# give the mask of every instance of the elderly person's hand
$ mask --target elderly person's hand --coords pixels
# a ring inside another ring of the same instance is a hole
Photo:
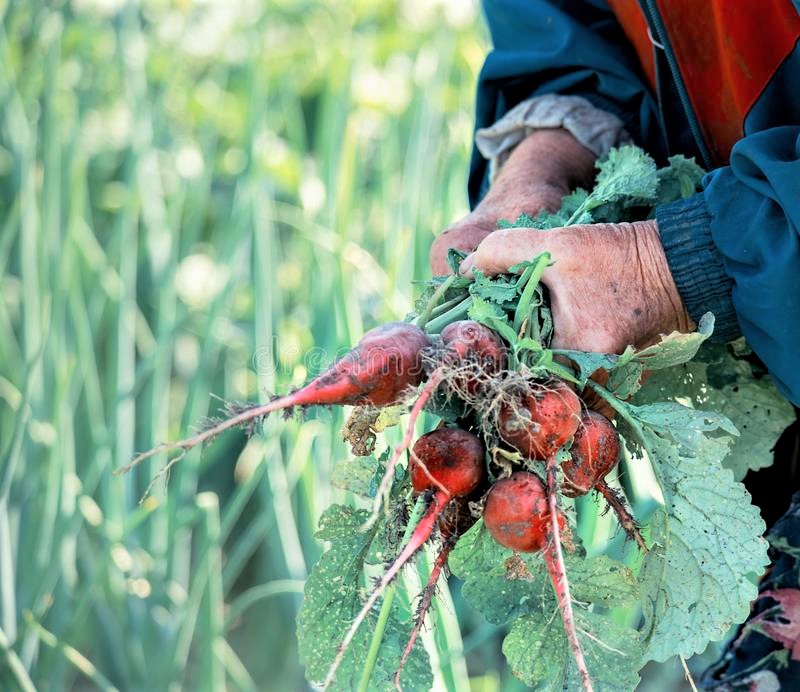
[[[678,293],[666,260],[655,220],[630,223],[581,225],[542,231],[531,229],[512,229],[496,231],[484,239],[475,252],[465,259],[460,271],[468,275],[475,266],[488,275],[506,272],[510,266],[546,251],[551,253],[555,264],[545,270],[542,280],[549,290],[554,324],[553,347],[619,354],[629,343],[639,347],[655,342],[661,334],[674,331],[689,332],[694,326]]]
[[[543,129],[532,133],[517,146],[503,163],[498,175],[484,198],[474,211],[444,231],[433,243],[430,254],[430,261],[433,275],[441,275],[450,273],[446,262],[447,250],[452,247],[468,252],[472,251],[491,233],[496,230],[499,218],[514,221],[522,212],[534,216],[541,211],[554,211],[560,208],[562,197],[578,186],[591,187],[594,174],[594,154],[584,147],[568,131],[561,129]]]

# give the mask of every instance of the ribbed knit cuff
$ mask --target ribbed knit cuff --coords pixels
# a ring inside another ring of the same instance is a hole
[[[705,312],[712,312],[715,317],[715,328],[711,340],[725,343],[740,336],[741,332],[732,300],[732,281],[725,271],[722,258],[711,237],[710,227],[712,218],[706,207],[703,194],[699,193],[689,198],[657,207],[656,218],[662,243],[673,278],[689,315],[696,323]]]

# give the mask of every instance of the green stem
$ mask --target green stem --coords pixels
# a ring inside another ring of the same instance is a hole
[[[553,361],[552,357],[553,351],[547,349],[543,349],[540,354],[535,366],[543,369],[550,373],[579,386],[582,382],[577,378],[571,369],[557,362]]]
[[[432,310],[431,315],[432,319],[442,315],[452,308],[458,304],[464,299],[463,296],[458,296],[437,306]]]
[[[593,390],[617,412],[620,416],[634,431],[642,443],[646,445],[646,440],[639,422],[636,418],[632,416],[626,404],[615,396],[610,393],[603,387],[592,380],[588,380],[587,385]]]
[[[593,197],[594,193],[593,191],[573,213],[564,225],[565,226],[573,225],[584,213],[593,209],[598,205],[599,200],[596,201]]]
[[[386,590],[376,626],[373,633],[364,668],[357,688],[358,692],[366,692],[371,677],[375,667],[396,592],[396,584],[391,584]],[[426,508],[425,498],[422,494],[417,500],[410,516],[403,536],[401,550],[407,545]]]
[[[357,692],[367,692],[370,678],[376,664],[383,637],[391,612],[396,593],[396,588],[393,584],[387,590],[385,594],[374,633],[372,638],[365,665],[359,683]]]
[[[428,302],[424,310],[417,320],[417,326],[423,329],[430,318],[432,311],[440,301],[457,278],[456,274],[452,274],[443,282],[435,290]]]
[[[514,318],[514,331],[518,333],[526,316],[527,316],[530,310],[530,306],[535,290],[539,283],[544,270],[549,265],[551,258],[550,253],[542,253],[537,259],[534,265],[516,308]]]
[[[438,317],[429,321],[426,325],[426,331],[430,334],[438,334],[448,325],[453,322],[457,321],[466,317],[469,309],[472,303],[472,296],[467,296],[454,307]]]

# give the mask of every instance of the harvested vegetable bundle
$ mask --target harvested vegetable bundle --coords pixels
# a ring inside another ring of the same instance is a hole
[[[338,474],[338,482],[363,496],[371,511],[336,505],[323,515],[319,537],[331,544],[310,576],[298,623],[299,646],[309,680],[338,688],[431,687],[430,670],[417,638],[441,576],[449,568],[464,581],[463,595],[493,623],[512,623],[503,649],[515,674],[532,687],[633,690],[643,661],[696,653],[745,618],[756,589],[746,577],[760,573],[767,561],[762,522],[739,479],[749,467],[761,465],[770,445],[741,444],[732,418],[744,415],[729,400],[734,388],[748,391],[777,418],[790,415],[782,401],[729,352],[707,344],[714,316],[705,316],[694,334],[668,334],[651,347],[611,354],[551,350],[552,317],[540,278],[553,258],[545,254],[509,268],[509,274],[437,277],[429,282],[408,320],[369,331],[353,351],[305,388],[266,404],[234,410],[229,417],[188,440],[159,446],[137,457],[128,468],[160,451],[184,451],[238,425],[249,430],[270,411],[314,404],[360,406],[346,435],[360,453],[373,447],[375,434],[370,427],[382,406],[409,404],[409,416],[397,445],[358,466],[361,475],[348,482],[347,473]],[[573,191],[557,213],[521,218],[505,226],[545,228],[597,221],[625,221],[648,217],[656,204],[694,193],[702,172],[692,162],[677,156],[661,171],[639,148],[622,147],[600,163],[595,189]],[[393,609],[397,577],[427,543],[437,555],[412,625]],[[594,489],[614,512],[629,542],[588,558],[581,539],[603,509],[586,497]],[[651,490],[646,495],[634,483],[629,497],[612,485],[620,462],[635,481],[649,461]],[[586,389],[616,413],[614,422],[588,409],[578,396]],[[418,437],[415,430],[424,410],[440,419],[437,428]],[[366,567],[381,571],[374,584],[363,576]],[[453,251],[450,264],[455,271],[462,257]],[[604,385],[589,378],[602,369]],[[408,454],[407,473],[399,469]],[[652,373],[643,387],[643,371]]]

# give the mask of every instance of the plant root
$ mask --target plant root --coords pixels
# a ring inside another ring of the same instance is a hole
[[[616,514],[619,523],[629,538],[633,540],[641,550],[646,554],[649,550],[642,536],[638,526],[630,511],[629,511],[623,498],[602,479],[596,483],[595,488],[603,497]]]
[[[417,638],[424,624],[425,617],[430,609],[435,594],[438,581],[454,543],[448,539],[442,547],[436,558],[427,583],[420,596],[420,600],[416,610],[414,625],[407,644],[402,655],[398,668],[395,674],[394,683],[396,689],[401,692],[401,674],[412,651]]]
[[[228,430],[243,426],[248,434],[252,434],[256,425],[270,413],[277,410],[288,409],[285,403],[286,397],[278,397],[267,403],[249,406],[242,406],[241,404],[229,405],[225,408],[228,417],[221,419],[212,419],[197,434],[179,441],[170,443],[162,443],[150,449],[135,456],[129,463],[113,472],[114,475],[124,475],[146,460],[160,453],[174,451],[180,451],[181,455],[167,465],[169,467],[181,458],[190,450],[195,447],[212,441],[219,435]],[[163,476],[166,467],[158,474]]]
[[[358,629],[367,617],[372,608],[401,569],[430,536],[442,510],[451,498],[438,490],[433,496],[432,501],[413,533],[409,541],[398,556],[384,574],[369,596],[356,616],[341,642],[321,689],[325,690],[330,686]]]
[[[404,436],[400,443],[396,446],[392,456],[388,461],[374,500],[372,512],[361,528],[362,531],[367,531],[374,525],[380,516],[384,503],[388,501],[394,479],[396,466],[403,453],[412,445],[416,422],[424,407],[443,379],[444,371],[437,370],[432,373],[412,407]]]
[[[558,462],[555,455],[551,455],[547,460],[546,468],[548,505],[549,505],[551,541],[544,549],[544,558],[556,595],[565,631],[585,692],[593,692],[593,687],[583,652],[578,639],[572,604],[572,600],[561,546],[561,535],[559,523],[558,486],[557,470]]]

